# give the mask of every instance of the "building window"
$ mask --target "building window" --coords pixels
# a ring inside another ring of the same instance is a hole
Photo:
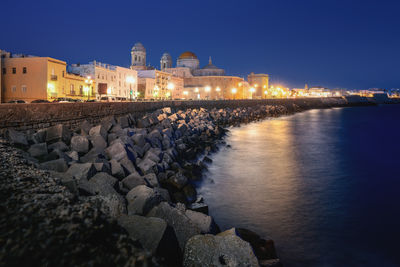
[[[137,61],[137,55],[135,55],[135,61]]]
[[[12,86],[12,92],[16,92],[16,86]]]
[[[62,71],[62,77],[64,77],[65,73],[66,72]]]
[[[83,87],[81,84],[79,87],[80,91],[80,95],[83,95]]]
[[[23,67],[23,72],[22,70],[23,74],[25,74],[27,73],[27,68],[25,67]]]
[[[6,74],[6,68],[3,68],[2,71],[3,75]]]
[[[71,95],[75,94],[74,90],[74,86],[72,83],[70,86],[70,93]]]
[[[12,73],[15,74],[16,74],[16,68],[12,68]]]
[[[23,85],[22,88],[22,92],[25,93],[26,93],[27,89],[25,85]]]

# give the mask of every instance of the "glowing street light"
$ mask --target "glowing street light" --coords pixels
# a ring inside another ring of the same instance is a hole
[[[174,84],[172,83],[168,83],[167,88],[167,89],[172,90],[174,89]]]
[[[130,88],[130,101],[132,101],[133,92],[132,89],[132,85],[135,81],[135,78],[131,76],[129,76],[126,78],[126,82],[129,84]]]
[[[218,92],[222,91],[221,90],[220,87],[217,87],[216,90]]]
[[[107,88],[107,94],[110,95],[112,90],[110,89],[112,88]]]
[[[235,97],[236,92],[237,94],[237,89],[236,88],[232,88],[231,90],[232,94],[232,99],[236,98]]]
[[[206,86],[205,89],[206,92],[210,92],[211,91],[211,87],[210,86]]]
[[[199,88],[196,87],[195,90],[196,93],[199,92]]]
[[[251,95],[251,99],[253,99],[253,93],[257,90],[253,87],[251,88],[250,89]]]

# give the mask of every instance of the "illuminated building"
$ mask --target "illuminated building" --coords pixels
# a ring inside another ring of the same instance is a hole
[[[88,90],[89,85],[85,82],[87,78],[67,72],[66,68],[67,64],[63,61],[48,57],[41,57],[26,55],[14,55],[10,53],[3,53],[1,58],[2,64],[1,70],[2,76],[1,80],[2,92],[2,101],[7,102],[13,100],[22,100],[29,102],[39,99],[47,100],[51,101],[57,98],[64,97],[75,99],[89,99],[93,97],[92,90]]]
[[[73,64],[68,67],[69,71],[85,77],[90,76],[95,81],[94,93],[98,101],[103,96],[110,96],[115,97],[116,100],[135,100],[137,93],[137,84],[138,80],[137,71],[132,69],[93,61],[87,64]]]
[[[269,90],[269,78],[268,74],[254,74],[253,72],[248,75],[247,79],[249,84],[252,89],[253,87],[253,98],[263,98],[267,95],[269,95],[264,92]]]

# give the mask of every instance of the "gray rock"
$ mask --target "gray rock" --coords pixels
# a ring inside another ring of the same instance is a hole
[[[278,259],[270,259],[266,260],[259,260],[259,263],[260,267],[281,267],[283,266],[280,260]]]
[[[71,139],[71,149],[79,153],[85,154],[86,153],[89,151],[89,143],[88,139],[84,136],[73,136]]]
[[[67,173],[74,177],[79,182],[88,180],[92,177],[97,173],[97,171],[95,167],[92,163],[74,163],[68,168]]]
[[[229,235],[215,236],[207,234],[208,235],[196,235],[189,239],[186,245],[184,255],[183,266],[229,266],[233,267],[240,266],[251,266],[258,267],[258,261],[253,252],[250,245],[235,235]]]
[[[177,172],[176,174],[168,178],[167,182],[176,188],[180,190],[187,184],[187,180],[186,176],[184,176],[181,172]]]
[[[45,143],[38,143],[40,144],[35,144],[30,147],[28,151],[31,156],[34,157],[39,158],[48,154],[47,144]]]
[[[89,134],[90,129],[93,127],[92,124],[91,124],[86,120],[85,120],[81,123],[80,127],[81,131],[81,134],[86,133],[84,134]]]
[[[74,151],[68,151],[70,152],[66,152],[66,155],[72,159],[72,161],[76,161],[75,162],[79,161],[79,157],[78,152]]]
[[[145,139],[144,135],[142,134],[134,134],[131,138],[137,146],[142,147],[144,146],[146,142]]]
[[[66,173],[62,173],[53,171],[49,171],[52,176],[57,178],[60,179],[62,185],[64,185],[69,191],[75,195],[78,195],[78,189],[77,184],[74,178],[70,175]]]
[[[194,211],[190,210],[186,210],[185,213],[186,215],[192,222],[194,224],[200,229],[202,234],[215,234],[219,232],[219,228],[214,221],[212,217],[199,212]]]
[[[28,141],[26,136],[24,133],[16,131],[12,129],[9,129],[8,132],[8,136],[11,141],[14,145],[24,146],[28,146]]]
[[[118,122],[122,128],[126,128],[130,126],[129,123],[129,121],[128,116],[122,116],[118,118]]]
[[[46,134],[46,142],[49,143],[53,143],[58,141],[62,141],[66,143],[68,145],[71,139],[71,133],[69,129],[65,126],[63,124],[59,124],[48,128],[47,127]]]
[[[126,229],[130,236],[134,241],[138,240],[142,246],[153,254],[156,252],[165,232],[167,227],[167,223],[163,220],[159,218],[149,218],[136,215],[124,215],[118,218],[118,222],[122,227]]]
[[[144,178],[148,184],[149,186],[154,187],[159,187],[159,183],[157,177],[154,173],[149,173],[144,176]]]
[[[94,149],[99,152],[104,151],[107,147],[107,143],[103,137],[104,136],[99,135],[95,135],[90,138],[91,143]]]
[[[149,173],[155,172],[156,167],[156,163],[153,161],[149,159],[143,159],[137,166],[142,172],[145,175]]]
[[[55,150],[57,149],[61,151],[68,151],[69,149],[68,147],[64,142],[61,141],[48,145],[48,150]]]
[[[123,169],[127,175],[135,173],[137,173],[137,172],[133,164],[129,158],[127,157],[122,158],[119,162],[123,168]]]
[[[147,215],[147,217],[157,217],[163,219],[173,228],[178,240],[180,248],[183,252],[186,242],[193,236],[200,234],[201,230],[194,224],[191,221],[186,215],[184,211],[178,209],[171,206],[166,202],[162,202],[157,206],[152,209]]]
[[[111,175],[121,180],[122,179],[125,177],[125,173],[120,163],[113,159],[111,161],[110,159],[111,169]]]
[[[114,159],[118,161],[124,158],[125,157],[127,157],[127,154],[124,146],[119,142],[115,142],[106,149],[105,152],[106,154],[109,159]]]
[[[114,189],[107,186],[105,186],[109,189],[106,191],[111,194],[96,196],[101,199],[100,204],[100,210],[104,213],[115,219],[119,218],[121,216],[126,214],[126,204],[125,200],[121,195],[117,194],[115,190],[111,191]],[[91,183],[89,182],[90,185],[94,184],[96,183]],[[102,190],[98,192],[102,193]]]
[[[140,176],[138,173],[134,173],[126,177],[122,180],[123,186],[129,190],[130,190],[136,187],[137,186],[142,185],[146,185],[146,180],[145,182],[144,177]]]
[[[94,163],[95,168],[97,172],[103,172],[107,173],[111,175],[111,171],[110,166],[107,162],[107,164],[103,162],[98,162]]]
[[[92,137],[97,135],[102,136],[104,140],[107,140],[107,130],[105,130],[105,129],[102,125],[98,125],[96,126],[91,128],[89,132],[89,135]]]
[[[140,215],[144,215],[148,213],[153,207],[157,205],[164,200],[160,194],[156,191],[144,185],[139,185],[130,190],[126,196],[128,204],[128,214],[132,215],[136,214]]]
[[[118,181],[117,179],[108,174],[104,172],[100,172],[93,176],[90,180],[90,182],[93,182],[103,186],[104,185],[110,185],[111,187],[115,187],[115,186]]]
[[[50,170],[58,172],[66,172],[68,168],[68,166],[65,160],[66,159],[55,159],[57,160],[53,160],[42,163],[40,166],[41,169]]]
[[[38,130],[35,134],[34,132],[33,137],[35,141],[35,143],[41,143],[46,142],[46,129],[42,129]]]
[[[101,124],[106,131],[107,132],[114,126],[118,123],[115,120],[114,116],[109,116],[104,118],[103,118],[100,123],[101,123]]]

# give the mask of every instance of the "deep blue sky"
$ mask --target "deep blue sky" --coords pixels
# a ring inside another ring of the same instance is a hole
[[[385,88],[400,87],[400,5],[400,1],[306,0],[249,0],[245,1],[225,0],[196,0],[174,1],[170,0],[112,1],[31,1],[2,0],[0,6],[0,48],[13,52],[52,57],[65,60],[69,63],[85,63],[92,60],[128,67],[130,60],[130,49],[135,42],[141,41],[147,49],[148,62],[158,67],[162,52],[169,51],[175,62],[180,53],[190,50],[197,54],[202,66],[207,64],[208,56],[212,56],[214,65],[225,68],[228,74],[246,76],[249,72],[268,73],[273,83],[279,82],[291,87],[304,87],[305,83],[330,87],[357,88],[381,87]]]

